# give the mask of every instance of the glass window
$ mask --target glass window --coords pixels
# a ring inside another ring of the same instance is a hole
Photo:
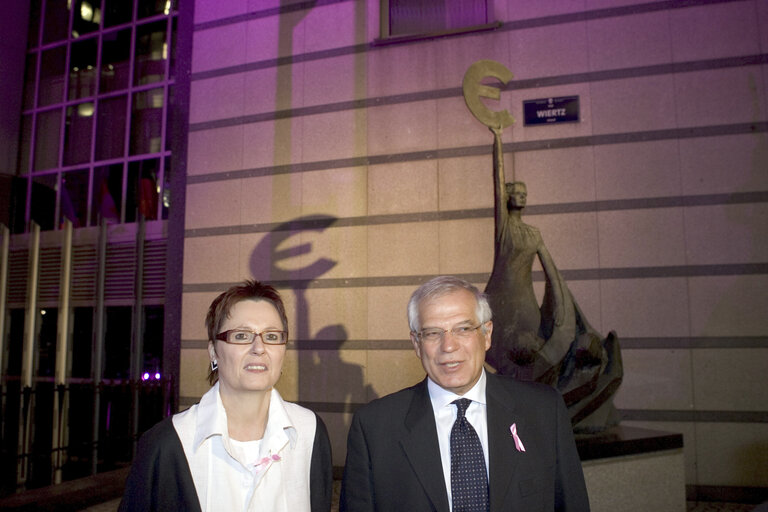
[[[67,34],[69,17],[68,7],[70,0],[47,0],[45,3],[45,14],[43,26],[43,43],[50,43],[62,40],[67,38]]]
[[[58,156],[60,141],[60,135],[61,113],[60,108],[55,110],[44,112],[37,115],[37,120],[34,157],[34,169],[37,170],[49,169],[57,166],[59,160]]]
[[[61,212],[60,219],[66,218],[70,220],[74,227],[83,227],[87,225],[87,218],[89,173],[86,169],[66,172],[62,174],[61,193]]]
[[[98,42],[96,37],[84,40],[73,43],[71,47],[69,77],[69,88],[68,95],[69,99],[77,99],[92,96],[96,94],[96,76],[97,54]]]
[[[38,371],[37,375],[40,377],[53,377],[55,372],[58,316],[58,308],[40,308],[37,321],[39,322],[39,336],[37,342],[38,364]]]
[[[25,233],[27,224],[26,219],[26,211],[28,184],[29,182],[27,178],[22,178],[14,177],[12,183],[12,192],[10,210],[11,218],[10,223],[10,227],[12,234]]]
[[[39,88],[38,93],[38,106],[45,106],[63,101],[63,97],[65,74],[66,46],[60,46],[53,49],[47,50],[42,53]]]
[[[95,156],[96,160],[101,160],[122,157],[124,154],[126,122],[126,108],[127,96],[121,96],[100,100],[98,107],[98,118],[96,136],[96,152]]]
[[[163,150],[161,144],[164,98],[163,88],[159,88],[135,93],[133,99],[131,122],[130,155],[159,152]]]
[[[101,79],[99,88],[102,93],[124,89],[128,86],[130,66],[131,28],[121,30],[103,34],[102,52]]]
[[[138,0],[138,9],[137,16],[139,19],[162,14],[169,14],[171,10],[171,0]],[[175,10],[175,5],[173,7]]]
[[[429,34],[485,24],[489,22],[486,0],[388,0],[389,36],[396,36],[416,34]]]
[[[104,218],[106,222],[115,223],[120,223],[120,214],[122,202],[122,164],[113,164],[113,165],[96,168],[94,172],[92,194],[91,225],[98,225],[100,218]]]
[[[133,222],[137,220],[137,213],[141,213],[146,220],[156,220],[158,216],[158,179],[160,159],[152,159],[141,161],[129,162],[128,187],[126,194],[126,222]]]
[[[133,0],[105,0],[105,13],[104,26],[109,27],[129,22],[132,20],[133,6]]]
[[[166,34],[167,30],[167,24],[164,20],[137,26],[135,56],[134,79],[134,85],[140,85],[152,83],[163,80],[165,76],[165,63],[168,51]]]
[[[93,307],[75,307],[73,311],[72,357],[71,377],[76,378],[89,378],[91,375],[91,364],[93,347],[92,343],[93,337]]]
[[[130,379],[130,357],[132,326],[132,306],[115,306],[106,308],[106,329],[104,343],[105,364],[104,369],[104,378],[111,379]]]
[[[98,30],[101,19],[101,0],[75,0],[73,14],[74,14],[72,32],[73,37],[79,37],[85,34],[93,32]]]
[[[41,15],[41,4],[42,0],[30,0],[30,15],[28,29],[28,40],[27,44],[28,48],[36,48],[39,44],[39,39]]]
[[[30,207],[31,219],[39,225],[41,230],[53,230],[55,227],[56,192],[57,188],[58,174],[55,173],[51,174],[38,175],[33,177]]]
[[[91,136],[93,120],[94,106],[93,102],[86,102],[67,107],[67,114],[65,128],[64,155],[64,165],[69,165],[78,164],[90,161],[91,141]]]
[[[25,76],[23,98],[23,109],[30,109],[34,107],[35,82],[36,80],[37,53],[27,55],[25,69]]]

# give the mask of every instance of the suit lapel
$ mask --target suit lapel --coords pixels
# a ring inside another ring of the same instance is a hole
[[[487,402],[487,418],[489,449],[490,481],[490,497],[491,511],[504,510],[507,495],[510,490],[520,457],[520,453],[516,450],[514,440],[510,431],[510,426],[516,421],[515,412],[514,398],[501,384],[498,377],[492,374],[487,374],[486,396]]]
[[[434,506],[434,510],[448,512],[449,507],[443,474],[434,416],[427,388],[427,383],[426,379],[415,388],[414,395],[405,419],[405,430],[401,443],[407,458],[425,492]]]

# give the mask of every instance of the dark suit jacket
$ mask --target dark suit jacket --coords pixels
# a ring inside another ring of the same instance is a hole
[[[580,460],[575,446],[568,414],[560,394],[551,387],[533,383],[526,383],[488,373],[486,389],[490,476],[490,511],[516,511],[523,512],[556,511],[582,512],[590,510]],[[349,431],[346,463],[342,485],[340,510],[352,512],[377,511],[381,512],[450,511],[442,469],[434,416],[425,379],[416,385],[371,402],[356,412]],[[510,430],[513,422],[526,451],[518,453]]]

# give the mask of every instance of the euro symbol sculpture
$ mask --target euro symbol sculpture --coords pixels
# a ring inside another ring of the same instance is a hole
[[[491,77],[496,78],[505,86],[513,77],[511,71],[498,62],[490,60],[481,60],[472,64],[465,73],[462,86],[465,102],[470,111],[480,122],[489,128],[495,128],[502,129],[514,123],[514,119],[507,110],[495,111],[489,110],[481,100],[482,97],[496,100],[500,99],[500,89],[480,83],[484,78]]]

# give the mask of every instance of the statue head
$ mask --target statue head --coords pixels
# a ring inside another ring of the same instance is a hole
[[[526,206],[527,196],[527,189],[525,183],[517,181],[515,182],[510,182],[505,184],[505,187],[507,195],[507,207],[509,210],[516,209],[522,209]]]

